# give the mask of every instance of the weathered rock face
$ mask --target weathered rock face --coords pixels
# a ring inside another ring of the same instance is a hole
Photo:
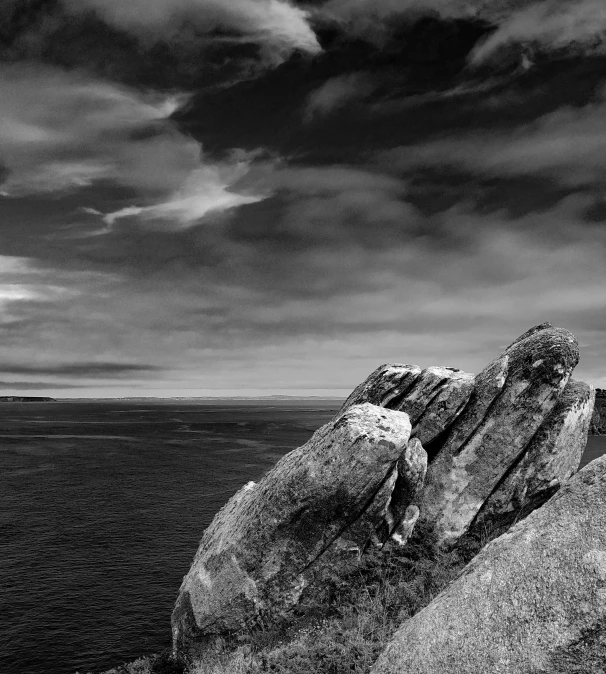
[[[397,462],[396,469],[397,474],[379,529],[374,525],[376,533],[372,541],[380,545],[391,539],[400,545],[404,545],[412,533],[420,512],[418,507],[427,469],[427,455],[421,443],[416,437],[409,441],[405,451]],[[358,546],[363,550],[363,546],[358,540]]]
[[[405,395],[415,383],[421,371],[420,367],[416,365],[398,364],[384,364],[371,373],[365,381],[358,385],[346,400],[337,414],[337,418],[352,406],[367,402],[383,407],[390,408],[389,403],[393,400]]]
[[[602,435],[606,434],[606,395],[603,389],[598,390],[596,388],[596,396],[594,409],[594,413],[592,417],[590,428],[590,434],[595,435]]]
[[[368,402],[384,407],[405,412],[409,415],[413,428],[413,436],[418,438],[424,446],[428,444],[449,427],[468,401],[473,388],[474,376],[457,369],[434,366],[423,370],[415,365],[386,364],[381,366],[354,390],[337,414],[337,418],[352,405]]]
[[[552,488],[557,488],[578,470],[587,442],[587,436],[595,399],[595,391],[590,385],[570,379],[552,411],[546,418],[517,463],[513,466],[483,505],[476,518],[477,523],[492,518],[494,515],[521,509],[531,499],[535,499],[543,492],[546,497],[551,496]]]
[[[418,495],[426,466],[426,454],[418,441],[409,443],[411,426],[408,415],[367,404],[350,407],[341,417],[318,430],[308,443],[284,456],[258,484],[251,483],[239,491],[217,515],[204,534],[190,571],[184,579],[172,618],[175,649],[184,653],[195,642],[240,630],[252,624],[259,615],[293,605],[297,601],[315,566],[337,541],[352,540],[363,546],[367,537],[389,535],[404,525],[401,518],[415,519],[411,499]]]
[[[435,459],[429,465],[421,506],[421,519],[434,527],[440,542],[445,545],[453,543],[467,530],[482,506],[524,451],[562,393],[579,358],[578,347],[572,333],[546,324],[532,329],[519,338],[475,378],[474,389],[466,408],[456,419]]]
[[[560,674],[603,671],[606,642],[603,637],[606,626],[606,460],[606,456],[594,461],[572,477],[551,500],[486,547],[465,569],[462,575],[424,609],[404,623],[372,669],[372,674]]]
[[[451,368],[428,368],[424,372],[432,371],[443,376],[442,382],[437,387],[434,395],[430,398],[419,416],[415,418],[413,426],[413,435],[419,439],[423,445],[429,444],[450,427],[467,403],[474,388],[474,375]],[[408,400],[401,407],[402,411],[406,411]]]

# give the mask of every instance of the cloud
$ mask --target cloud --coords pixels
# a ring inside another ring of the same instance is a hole
[[[310,93],[307,99],[304,112],[304,119],[309,122],[317,116],[323,116],[335,111],[352,101],[366,96],[372,92],[375,87],[367,74],[359,73],[353,73],[346,75],[330,78],[321,86]]]
[[[13,196],[81,188],[103,181],[135,189],[156,190],[176,189],[199,164],[200,149],[198,143],[178,131],[168,119],[181,100],[177,97],[146,95],[109,83],[93,79],[82,73],[31,65],[0,66],[0,87],[4,93],[0,101],[0,149],[8,174],[0,188],[5,195]]]
[[[100,215],[108,226],[121,219],[131,217],[163,227],[187,227],[209,212],[223,211],[262,199],[264,195],[231,189],[248,171],[257,154],[232,151],[226,159],[210,164],[204,162],[199,143],[179,131],[169,118],[182,101],[182,97],[148,95],[92,78],[82,73],[62,71],[56,68],[17,65],[0,67],[0,86],[5,94],[0,101],[0,146],[7,171],[0,192],[5,198],[50,193],[63,193],[95,186],[111,186],[128,189],[136,193],[133,201],[105,215],[97,208],[84,205],[86,215]],[[79,232],[72,235],[89,237],[108,233],[108,228],[93,232]]]
[[[321,7],[320,13],[339,20],[354,21],[385,19],[401,14],[409,13],[414,16],[431,13],[438,13],[443,16],[448,17],[473,16],[477,11],[480,0],[330,0]]]
[[[262,194],[245,194],[229,190],[240,178],[244,177],[249,170],[251,159],[242,159],[222,164],[206,165],[192,171],[180,188],[165,200],[150,206],[127,206],[117,211],[106,214],[103,218],[107,226],[112,226],[120,219],[135,217],[144,221],[160,221],[160,226],[177,227],[189,227],[209,213],[228,210],[246,204],[256,203],[266,197]]]
[[[56,390],[60,388],[70,389],[73,388],[78,388],[78,385],[67,384],[63,383],[59,385],[55,383],[51,383],[46,381],[0,381],[0,389],[7,391],[37,391]]]
[[[484,62],[493,56],[497,56],[500,49],[511,44],[529,44],[548,51],[575,49],[584,53],[604,53],[606,49],[606,7],[602,0],[545,0],[541,2],[535,2],[516,11],[500,21],[498,30],[492,34],[476,48],[470,56],[470,62],[475,64]]]
[[[424,16],[440,17],[447,20],[459,19],[483,22],[497,27],[474,50],[468,59],[471,64],[476,65],[487,62],[498,64],[505,48],[523,45],[550,52],[559,51],[587,54],[604,53],[606,32],[606,8],[601,0],[493,0],[489,2],[482,0],[329,0],[317,10],[318,15],[337,22],[344,30],[375,39],[393,30],[393,22],[399,18],[411,23]]]
[[[296,48],[313,54],[321,50],[313,31],[308,22],[308,12],[284,0],[128,0],[62,0],[72,13],[93,8],[107,22],[121,29],[144,35],[148,37],[165,38],[168,33],[177,33],[185,22],[201,33],[210,33],[218,29],[236,31],[250,40],[264,46],[277,56],[283,58]]]
[[[593,346],[579,374],[594,382],[606,374],[599,357],[600,319],[606,309],[606,296],[603,292],[606,241],[602,223],[588,223],[583,216],[593,202],[587,195],[559,201],[547,209],[512,218],[506,210],[478,212],[471,201],[425,215],[409,204],[415,185],[375,168],[340,166],[276,167],[262,178],[275,195],[238,209],[223,225],[163,231],[122,227],[93,241],[69,240],[59,249],[41,248],[39,254],[48,256],[35,273],[57,286],[68,286],[73,293],[50,302],[16,301],[12,305],[16,321],[0,328],[0,362],[47,368],[47,375],[31,373],[31,379],[60,378],[71,384],[79,381],[89,393],[102,384],[104,372],[85,372],[89,363],[154,365],[161,371],[144,370],[112,375],[140,392],[221,389],[332,387],[351,388],[381,362],[389,360],[458,366],[476,372],[521,331],[546,319],[568,327]],[[20,272],[0,280],[27,285],[31,281]],[[94,276],[77,272],[80,266],[98,270]],[[57,372],[65,364],[76,363],[74,372]],[[19,268],[20,262],[9,261],[5,268]],[[65,270],[67,258],[75,270]]]
[[[0,363],[0,372],[8,374],[41,376],[46,375],[69,377],[93,377],[110,378],[141,373],[158,371],[162,368],[151,365],[131,363],[87,362],[85,363],[72,363],[19,365],[12,363]]]
[[[438,140],[394,149],[380,155],[380,161],[406,171],[419,166],[443,166],[458,167],[475,175],[507,176],[530,176],[543,177],[570,187],[603,183],[606,178],[606,97],[603,92],[589,105],[582,107],[564,107],[513,130],[483,132],[473,131],[466,134],[444,135]]]

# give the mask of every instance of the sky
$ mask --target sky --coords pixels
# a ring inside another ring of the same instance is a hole
[[[378,365],[387,362],[450,366],[477,373],[521,333],[547,320],[576,334],[582,355],[575,377],[606,388],[606,6],[602,0],[317,0],[2,0],[0,16],[0,395],[83,397],[267,395],[346,395]]]

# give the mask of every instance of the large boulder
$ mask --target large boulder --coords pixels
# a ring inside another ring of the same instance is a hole
[[[418,509],[412,501],[419,492],[426,468],[426,455],[419,441],[409,443],[411,427],[408,415],[367,404],[350,407],[341,417],[319,429],[306,444],[283,457],[257,484],[249,483],[224,506],[204,533],[190,571],[184,578],[172,617],[174,645],[177,652],[186,653],[196,644],[211,641],[217,635],[226,636],[251,627],[261,616],[265,622],[296,603],[317,567],[336,545],[347,540],[364,547],[367,538],[401,534],[401,528],[411,525],[405,520],[416,520]]]
[[[464,407],[472,392],[474,380],[473,375],[451,367],[432,366],[422,370],[417,365],[385,364],[378,368],[352,392],[337,414],[337,418],[353,405],[365,402],[408,413],[413,427],[412,435],[418,438],[424,446],[433,441],[449,427]]]
[[[549,497],[571,476],[578,470],[587,442],[587,437],[595,399],[595,389],[588,384],[570,379],[555,406],[533,437],[520,459],[515,463],[480,509],[474,524],[478,524],[493,519],[498,515],[520,510],[532,500],[536,503],[540,502],[542,493],[545,499]]]
[[[606,455],[580,470],[544,505],[483,549],[453,583],[420,612],[404,622],[372,669],[372,674],[556,674],[604,672],[606,657]]]
[[[560,397],[579,358],[578,345],[573,335],[565,330],[544,324],[530,330],[519,338],[475,378],[473,391],[466,407],[456,419],[437,454],[429,466],[421,506],[421,519],[433,527],[439,543],[447,548],[466,532],[484,503],[518,460]]]

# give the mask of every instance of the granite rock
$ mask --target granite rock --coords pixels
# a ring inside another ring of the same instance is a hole
[[[539,498],[542,493],[547,497],[578,470],[587,442],[587,437],[595,399],[595,391],[589,384],[570,379],[555,406],[533,437],[520,459],[501,480],[497,487],[483,505],[476,518],[477,524],[492,519],[495,515],[522,509],[531,500],[540,502]]]
[[[558,674],[603,672],[606,653],[606,461],[606,455],[594,461],[577,473],[543,506],[486,546],[465,568],[462,574],[424,609],[403,623],[371,670],[372,674]]]
[[[421,519],[434,527],[439,543],[445,547],[454,543],[468,529],[481,507],[524,452],[535,434],[558,401],[579,358],[578,346],[573,334],[545,323],[530,330],[519,338],[475,378],[473,392],[463,412],[456,418],[435,458],[429,464],[424,492],[421,501]]]
[[[470,397],[474,383],[473,375],[451,367],[432,366],[422,370],[416,365],[385,364],[378,368],[352,392],[338,413],[337,417],[352,405],[365,402],[408,413],[413,427],[413,436],[418,438],[424,446],[433,441],[449,427],[464,407]]]
[[[350,539],[363,545],[370,536],[385,537],[396,531],[406,516],[415,519],[408,508],[418,493],[425,473],[426,457],[419,442],[409,443],[411,424],[406,414],[365,403],[351,407],[338,418],[318,430],[306,444],[284,456],[257,484],[249,483],[224,506],[204,533],[190,571],[184,578],[172,617],[174,649],[185,654],[194,646],[210,642],[214,637],[230,635],[251,628],[261,616],[266,620],[295,604],[314,573],[314,568],[337,542]]]

